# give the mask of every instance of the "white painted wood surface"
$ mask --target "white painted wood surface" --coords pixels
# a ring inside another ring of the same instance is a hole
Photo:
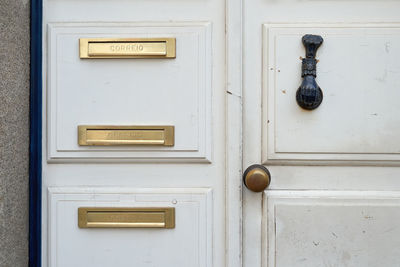
[[[314,23],[302,24],[263,24],[264,55],[263,60],[263,101],[268,105],[264,105],[263,130],[263,162],[267,163],[291,161],[302,161],[306,164],[312,161],[342,161],[342,163],[350,164],[367,162],[377,164],[399,160],[400,145],[397,138],[400,134],[400,116],[400,109],[397,101],[400,97],[400,65],[397,60],[400,56],[400,24],[368,23],[330,23],[318,24]],[[311,113],[303,110],[296,104],[296,99],[292,97],[301,83],[301,62],[300,57],[304,57],[304,46],[299,41],[302,36],[310,32],[321,35],[324,39],[324,43],[318,51],[317,80],[324,93],[323,105]]]
[[[397,256],[400,182],[398,135],[399,130],[398,93],[400,3],[396,1],[351,1],[273,0],[163,1],[91,1],[47,0],[44,4],[44,104],[43,150],[46,154],[43,164],[43,266],[109,266],[107,261],[112,257],[114,266],[128,266],[129,248],[133,248],[138,256],[135,266],[279,267],[308,266],[398,266]],[[153,231],[123,230],[124,236],[110,231],[93,231],[96,235],[92,240],[76,227],[75,209],[82,204],[135,206],[172,205],[178,198],[179,223],[182,227],[160,235]],[[81,62],[77,56],[77,38],[90,34],[96,37],[134,35],[177,37],[177,60],[106,60]],[[75,145],[76,125],[81,124],[173,124],[178,125],[175,148],[141,148],[131,147],[85,148]],[[296,104],[294,94],[301,81],[299,56],[305,56],[300,37],[306,33],[321,34],[326,41],[318,52],[318,83],[324,91],[324,101],[318,110],[304,113]],[[272,175],[272,183],[264,195],[242,190],[241,170],[254,163],[265,163]],[[111,257],[105,258],[104,247],[100,241],[103,237],[110,241]],[[78,253],[73,245],[76,241],[86,245]],[[162,244],[167,239],[172,242],[167,250]],[[178,258],[176,248],[188,258]],[[139,101],[135,96],[155,102]],[[72,258],[72,253],[84,259]]]
[[[400,45],[399,41],[400,3],[396,1],[368,1],[256,0],[244,1],[243,58],[243,157],[244,168],[254,163],[264,163],[271,172],[272,180],[270,187],[262,195],[243,190],[243,267],[341,266],[398,266],[397,256],[400,239],[396,233],[399,213],[398,193],[400,189],[399,150],[399,112],[397,103],[400,78],[398,61]],[[301,62],[299,58],[306,55],[300,38],[305,34],[320,34],[325,40],[317,53],[317,82],[324,92],[324,98],[320,107],[312,112],[301,111],[295,100],[295,93],[301,82]]]
[[[211,23],[203,23],[105,23],[56,23],[48,25],[49,46],[48,83],[48,144],[50,161],[84,160],[89,161],[117,159],[117,162],[126,161],[151,161],[158,160],[211,162],[211,156],[211,51]],[[78,57],[79,51],[77,40],[84,37],[93,38],[123,38],[127,36],[152,38],[173,37],[177,39],[177,59],[140,59],[132,60],[110,59],[87,59],[83,60]],[[116,146],[104,147],[78,146],[76,125],[175,125],[175,145],[171,147]],[[150,74],[157,78],[149,79]]]
[[[240,256],[240,188],[240,166],[236,165],[232,189],[230,174],[226,172],[226,126],[241,131],[235,117],[232,125],[226,125],[226,76],[225,1],[124,1],[94,1],[44,0],[43,45],[44,116],[43,125],[43,245],[42,249],[43,267],[80,266],[132,266],[197,267],[226,266],[226,260]],[[82,205],[101,206],[176,206],[177,228],[158,231],[140,229],[105,231],[90,229],[83,231],[77,228],[77,208]],[[175,147],[78,147],[75,128],[80,124],[176,125]],[[163,59],[79,60],[78,39],[89,35],[99,37],[175,37],[177,42],[176,59]],[[240,162],[241,155],[236,153],[229,156],[230,162]],[[237,151],[241,144],[235,139],[229,149]],[[226,209],[228,193],[233,205]],[[235,108],[239,115],[241,103],[236,101]],[[235,242],[228,252],[226,242]],[[240,37],[235,37],[240,47]]]
[[[135,188],[93,187],[49,187],[48,192],[50,213],[58,216],[49,216],[49,259],[50,265],[63,267],[72,266],[78,267],[97,266],[186,266],[207,267],[212,266],[212,193],[211,189],[188,188],[184,189]],[[174,207],[176,212],[175,229],[102,229],[78,228],[77,219],[77,208],[83,207]]]
[[[243,151],[242,142],[242,105],[243,101],[242,94],[242,56],[242,0],[231,0],[226,2],[226,70],[227,74],[226,95],[226,104],[227,106],[226,121],[226,216],[226,265],[224,266],[237,267],[242,266],[242,192],[243,187],[242,178],[242,155]]]
[[[343,192],[331,191],[267,191],[265,197],[263,213],[265,222],[264,229],[269,229],[263,234],[269,237],[264,242],[263,250],[268,252],[264,254],[264,266],[396,266],[400,266],[400,260],[397,255],[400,253],[399,240],[400,229],[398,223],[400,216],[400,193],[396,191],[379,192],[375,191],[362,192],[358,191],[347,191]]]

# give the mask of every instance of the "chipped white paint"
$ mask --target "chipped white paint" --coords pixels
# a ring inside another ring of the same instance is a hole
[[[264,234],[269,237],[264,242],[264,266],[294,266],[298,267],[319,266],[335,266],[339,267],[354,266],[400,266],[400,260],[397,256],[400,252],[400,228],[398,224],[400,217],[400,192],[376,192],[370,191],[366,192],[350,191],[345,192],[325,191],[321,192],[305,191],[269,191],[265,193],[264,208],[265,229],[269,229]]]

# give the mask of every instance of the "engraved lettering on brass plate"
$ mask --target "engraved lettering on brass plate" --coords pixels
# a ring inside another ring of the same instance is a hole
[[[170,146],[174,146],[174,126],[113,126],[83,125],[78,127],[78,144],[82,146],[94,146],[127,145],[149,145]]]
[[[99,38],[87,39],[89,38],[80,38],[80,58],[175,58],[175,38],[119,38],[115,39]]]
[[[175,228],[175,208],[131,208],[108,207],[104,208],[100,207],[82,207],[78,209],[78,226],[81,228]]]

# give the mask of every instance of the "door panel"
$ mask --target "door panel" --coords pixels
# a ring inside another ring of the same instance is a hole
[[[110,23],[106,24],[92,23],[58,23],[48,25],[50,59],[48,67],[49,87],[49,134],[49,160],[112,159],[135,161],[175,160],[211,162],[211,23],[172,23],[122,24]],[[78,42],[79,38],[123,38],[127,36],[134,38],[162,38],[171,37],[176,38],[176,46],[177,54],[175,59],[80,59]],[[77,125],[172,125],[175,129],[175,141],[173,146],[79,146]],[[152,79],[150,75],[158,78]]]
[[[213,217],[212,210],[212,193],[210,189],[189,188],[185,189],[138,189],[132,188],[52,187],[48,189],[49,203],[49,223],[50,229],[49,233],[50,259],[51,266],[72,266],[78,267],[97,266],[175,266],[212,266],[212,254],[211,250]],[[79,228],[77,223],[78,219],[77,211],[78,207],[125,207],[129,208],[138,207],[174,207],[176,215],[174,229],[118,228]]]
[[[400,234],[397,223],[400,215],[399,203],[399,192],[375,192],[361,193],[357,191],[337,192],[332,191],[318,192],[301,192],[269,191],[265,197],[265,213],[267,217],[268,231],[268,243],[263,247],[268,249],[267,260],[269,266],[399,266],[400,262],[398,258],[400,240],[396,237]]]
[[[400,45],[400,33],[399,24],[364,24],[360,23],[346,24],[300,24],[265,24],[263,28],[264,37],[263,42],[264,57],[263,68],[264,80],[263,101],[268,104],[264,106],[263,151],[264,162],[289,160],[372,161],[398,160],[400,148],[396,137],[400,135],[400,117],[396,116],[400,111],[397,101],[400,97],[398,89],[400,82],[400,64],[397,59]],[[324,41],[318,52],[317,79],[324,95],[322,105],[312,112],[303,110],[297,104],[294,96],[301,83],[301,60],[304,56],[304,46],[299,41],[307,32],[323,36]]]

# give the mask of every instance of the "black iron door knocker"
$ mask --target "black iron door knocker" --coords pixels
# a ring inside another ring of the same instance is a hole
[[[323,98],[323,94],[321,89],[316,82],[316,66],[317,62],[316,57],[316,52],[323,42],[323,38],[318,35],[313,35],[307,34],[302,37],[302,41],[306,51],[306,58],[302,58],[302,76],[303,80],[301,84],[296,93],[296,98],[298,105],[304,109],[311,110],[316,109],[321,103]]]

